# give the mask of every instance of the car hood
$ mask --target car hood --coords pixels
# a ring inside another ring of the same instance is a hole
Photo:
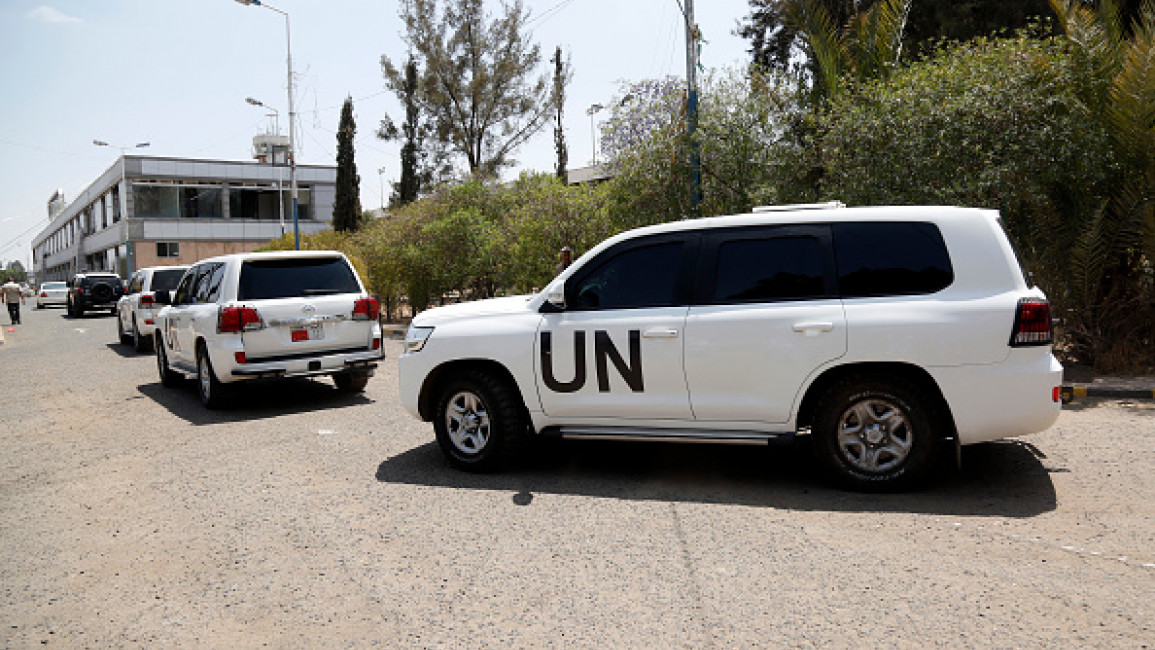
[[[531,294],[466,302],[434,308],[421,312],[413,319],[413,326],[434,326],[441,323],[468,318],[473,318],[525,312],[529,310],[529,303],[535,297]]]

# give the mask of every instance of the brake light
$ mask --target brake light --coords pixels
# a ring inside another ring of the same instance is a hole
[[[1050,345],[1053,341],[1053,328],[1050,305],[1047,300],[1035,298],[1024,298],[1019,301],[1017,308],[1013,332],[1010,342],[1011,347]]]
[[[44,298],[48,297],[47,296],[46,292],[42,291],[39,297]]]
[[[375,320],[379,319],[380,309],[380,303],[375,297],[368,297],[359,299],[355,302],[352,315],[353,320]]]
[[[139,303],[141,307],[153,307],[155,304],[155,297],[153,293],[143,293],[140,297]]]
[[[234,352],[234,359],[237,364],[243,364],[247,363],[246,353],[242,351]]]
[[[84,291],[83,287],[76,287],[75,291],[77,295],[83,295]]]
[[[264,327],[263,321],[255,308],[244,306],[225,306],[220,309],[218,316],[218,332],[222,333],[258,330]]]
[[[380,337],[375,337],[373,340],[371,349],[375,351],[380,349],[382,341]]]

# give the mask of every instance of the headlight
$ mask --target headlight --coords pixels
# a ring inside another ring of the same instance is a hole
[[[407,331],[405,342],[405,352],[417,352],[421,350],[432,333],[434,329],[433,327],[415,327],[411,325]]]

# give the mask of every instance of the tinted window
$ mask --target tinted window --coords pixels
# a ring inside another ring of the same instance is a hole
[[[834,225],[834,240],[841,295],[848,297],[878,296],[933,293],[950,285],[953,280],[953,271],[943,238],[937,227],[931,223],[862,223]]]
[[[765,239],[744,239],[725,242],[718,247],[714,302],[786,300],[823,296],[825,292],[822,264],[823,253],[820,241],[812,237],[782,237]]]
[[[225,264],[214,264],[206,268],[204,273],[199,274],[196,283],[192,292],[195,297],[195,301],[199,303],[210,303],[215,302],[220,298],[221,286],[224,275]]]
[[[361,292],[352,268],[341,258],[306,258],[299,259],[252,260],[244,263],[241,270],[238,300],[257,300]]]
[[[175,288],[184,273],[183,269],[156,270],[153,274],[151,282],[151,290],[156,291],[170,291]]]
[[[179,284],[172,301],[175,304],[182,304],[190,301],[191,287],[197,278],[203,271],[205,267],[199,266],[191,268],[182,278],[182,280]]]
[[[573,307],[579,309],[616,309],[667,306],[678,304],[677,290],[684,246],[683,242],[672,242],[628,249],[610,258],[576,281],[570,302]]]

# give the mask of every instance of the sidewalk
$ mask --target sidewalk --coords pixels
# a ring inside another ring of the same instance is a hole
[[[1068,402],[1075,398],[1094,397],[1132,399],[1148,399],[1155,400],[1155,376],[1107,376],[1095,375],[1088,367],[1070,366],[1064,369],[1064,380],[1062,392],[1063,401]]]

